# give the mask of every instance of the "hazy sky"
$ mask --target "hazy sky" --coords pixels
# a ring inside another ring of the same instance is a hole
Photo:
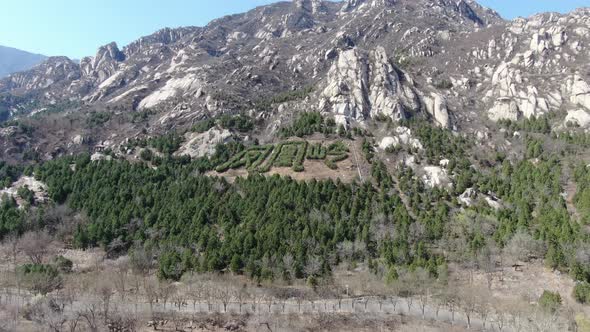
[[[271,0],[96,0],[92,1],[68,0],[2,0],[0,11],[0,44],[46,55],[65,55],[76,58],[94,54],[98,46],[114,41],[123,46],[141,36],[150,34],[164,27],[201,26],[213,19],[224,15],[242,12],[257,6],[275,2]],[[578,7],[590,7],[590,0],[479,0],[482,4],[496,10],[507,19],[519,16],[528,16],[537,12],[550,11],[566,12]]]

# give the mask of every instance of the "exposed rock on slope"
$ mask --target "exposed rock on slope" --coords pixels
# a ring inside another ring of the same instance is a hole
[[[408,113],[420,110],[420,104],[416,93],[413,88],[413,82],[402,72],[391,63],[383,47],[379,47],[368,55],[355,48],[341,52],[329,71],[326,86],[321,96],[320,109],[325,111],[332,112],[335,116],[337,123],[347,124],[354,120],[360,122],[371,117],[383,115],[396,120],[408,118]]]
[[[295,0],[257,8],[246,13],[217,19],[206,26],[162,30],[140,39],[121,49],[113,43],[101,47],[94,57],[84,58],[79,65],[65,58],[52,58],[34,69],[0,80],[0,96],[20,96],[0,100],[11,109],[27,110],[23,103],[34,102],[41,105],[72,101],[91,107],[149,114],[150,130],[164,130],[191,123],[205,117],[229,113],[245,112],[275,124],[292,117],[291,111],[318,110],[344,125],[365,126],[368,119],[387,117],[394,121],[416,117],[427,119],[442,127],[459,130],[503,119],[514,120],[563,111],[590,110],[588,46],[590,42],[590,9],[581,9],[565,15],[543,14],[506,22],[492,11],[468,0],[349,0],[341,2],[314,0]],[[297,101],[286,104],[275,96],[297,96]]]

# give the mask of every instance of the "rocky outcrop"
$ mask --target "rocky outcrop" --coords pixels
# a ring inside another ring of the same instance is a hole
[[[566,83],[566,89],[569,93],[571,102],[578,105],[582,106],[589,110],[590,110],[590,85],[585,81],[578,75],[574,75],[573,77],[569,79]]]
[[[488,192],[488,194],[484,194],[473,188],[468,188],[465,192],[458,197],[458,201],[465,206],[473,206],[479,202],[484,202],[490,207],[496,210],[502,209],[504,207],[503,202],[498,199],[493,193]]]
[[[488,116],[491,120],[496,121],[503,119],[516,120],[522,117],[528,118],[540,116],[550,111],[551,107],[559,108],[561,105],[560,97],[553,99],[552,103],[545,98],[540,96],[538,89],[534,86],[526,84],[521,71],[515,64],[522,60],[522,56],[517,56],[515,61],[508,63],[504,62],[498,66],[492,77],[492,86],[486,95],[486,100],[491,100],[493,105],[488,112]]]
[[[379,47],[374,51],[368,54],[356,49],[341,51],[329,72],[326,87],[321,94],[320,109],[333,113],[338,123],[348,125],[352,120],[361,122],[371,117],[386,116],[396,121],[407,117],[407,112],[415,112],[420,111],[420,103],[411,80],[391,63],[383,48]]]
[[[222,143],[226,143],[232,139],[232,135],[228,129],[219,129],[214,127],[203,133],[190,133],[186,134],[186,144],[185,142],[175,154],[180,156],[185,155],[197,158],[214,154],[215,152],[216,145]]]
[[[199,98],[203,95],[199,92],[204,84],[197,73],[190,73],[182,77],[177,77],[169,79],[162,87],[156,90],[139,102],[139,109],[147,109],[152,108],[173,97],[184,95],[191,95],[195,98]]]
[[[400,126],[394,130],[395,136],[388,136],[383,138],[379,144],[380,149],[384,150],[390,147],[397,147],[403,145],[419,150],[423,149],[423,146],[419,140],[413,137],[410,129],[406,127]]]
[[[51,87],[63,86],[63,84],[68,84],[73,80],[80,78],[80,71],[78,65],[66,57],[52,57],[29,71],[13,74],[4,79],[0,80],[0,92],[15,90],[22,90],[26,91],[41,90]]]
[[[431,95],[429,98],[428,96],[424,97],[424,101],[426,108],[427,112],[433,117],[437,125],[444,128],[449,128],[450,124],[450,118],[446,100],[442,95],[435,93],[431,93]]]
[[[567,115],[565,119],[564,123],[567,127],[574,126],[578,126],[584,128],[588,128],[590,125],[590,115],[587,111],[583,110],[571,110],[573,111],[568,111]]]
[[[320,108],[333,113],[337,123],[346,125],[352,120],[362,121],[367,117],[369,112],[368,96],[368,65],[366,57],[362,56],[359,50],[352,49],[341,52],[329,71],[326,86],[321,95]]]
[[[427,166],[423,168],[424,175],[422,176],[422,180],[426,186],[430,188],[441,187],[450,188],[452,187],[452,183],[448,175],[446,170],[438,166]]]
[[[119,67],[119,63],[125,60],[125,56],[119,49],[116,43],[113,43],[100,47],[94,57],[86,57],[81,60],[80,65],[82,73],[85,77],[89,77],[95,79],[97,84],[100,84],[115,73]]]
[[[37,180],[31,176],[21,176],[16,182],[12,183],[10,187],[0,190],[0,203],[4,197],[10,197],[15,199],[20,208],[23,208],[27,203],[20,197],[18,193],[20,188],[27,188],[34,193],[34,199],[36,203],[43,203],[48,201],[47,188],[46,184]]]

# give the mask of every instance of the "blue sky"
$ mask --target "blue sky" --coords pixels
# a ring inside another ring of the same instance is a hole
[[[76,58],[94,54],[98,46],[115,41],[121,46],[125,45],[141,36],[149,34],[164,27],[173,27],[194,25],[201,26],[213,19],[224,15],[242,12],[257,6],[275,2],[271,0],[99,0],[91,1],[69,0],[2,0],[0,15],[0,45],[8,46],[46,55],[65,55]],[[507,19],[519,16],[528,16],[536,12],[549,11],[566,12],[576,7],[590,6],[590,0],[479,0],[482,4],[496,10]]]

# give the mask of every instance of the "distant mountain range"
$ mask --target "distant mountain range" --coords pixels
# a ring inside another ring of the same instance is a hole
[[[40,63],[46,59],[46,56],[37,54],[33,54],[28,52],[9,47],[0,46],[0,77],[4,77],[12,73],[23,71],[30,69],[34,66]]]

